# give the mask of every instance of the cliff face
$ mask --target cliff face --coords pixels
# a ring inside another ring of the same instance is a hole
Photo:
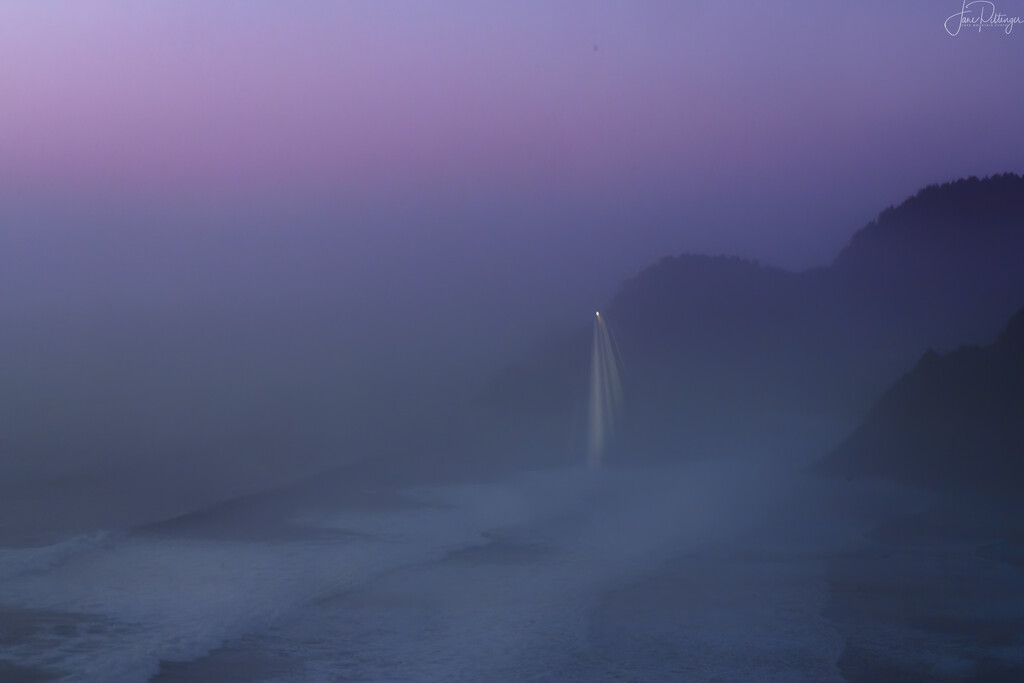
[[[970,489],[1007,493],[1019,491],[1024,478],[1024,309],[1020,310],[992,345],[984,347],[965,347],[943,356],[929,350],[914,369],[893,385],[881,398],[855,433],[816,468],[820,472],[850,476],[886,477],[921,486],[943,489]]]

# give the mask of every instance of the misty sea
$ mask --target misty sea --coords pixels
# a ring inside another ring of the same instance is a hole
[[[844,681],[838,664],[848,644],[843,627],[822,615],[831,598],[827,573],[834,558],[863,552],[867,527],[895,510],[896,492],[880,487],[859,490],[773,469],[755,459],[727,458],[662,468],[561,469],[522,474],[500,481],[391,491],[376,504],[311,499],[284,506],[274,530],[237,532],[218,522],[230,509],[217,507],[186,523],[180,520],[134,529],[98,530],[34,547],[0,549],[0,680],[9,681],[352,681]],[[878,637],[879,648],[914,636],[889,632]],[[1001,588],[1024,587],[1017,573],[1003,572]],[[928,565],[963,572],[963,562]],[[959,663],[952,654],[946,663],[954,674]]]

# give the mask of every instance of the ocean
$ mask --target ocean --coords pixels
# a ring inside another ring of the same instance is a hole
[[[662,467],[545,470],[485,482],[403,488],[358,496],[275,496],[245,500],[245,510],[265,508],[252,526],[224,523],[241,515],[228,504],[195,515],[134,528],[98,529],[38,545],[0,548],[0,681],[55,680],[89,682],[550,681],[842,681],[852,638],[912,659],[896,645],[915,638],[911,626],[878,626],[854,607],[837,608],[834,577],[837,558],[857,558],[859,576],[877,576],[892,558],[874,547],[866,534],[874,524],[906,507],[912,498],[892,487],[825,482],[752,458],[733,457]],[[1019,571],[1002,565],[987,574],[991,609],[1013,611],[1003,592],[1024,588]],[[930,563],[931,571],[970,575],[973,570],[952,548],[949,562]],[[1020,642],[1014,638],[991,646],[992,655],[1017,662]],[[956,677],[969,663],[950,652],[944,666]],[[917,636],[927,647],[942,647],[943,632]]]

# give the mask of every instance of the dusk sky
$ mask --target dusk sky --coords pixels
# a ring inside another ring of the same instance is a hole
[[[792,268],[824,264],[877,212],[931,182],[1023,169],[1024,29],[947,32],[943,22],[961,9],[957,2],[552,2],[197,2],[174,2],[6,2],[0,9],[0,207],[10,255],[43,233],[87,262],[94,250],[116,260],[141,244],[162,255],[180,253],[218,268],[240,257],[233,245],[259,239],[295,252],[293,265],[308,273],[308,260],[351,274],[353,288],[387,263],[456,282],[524,280],[558,285],[578,302],[599,303],[625,277],[663,256],[683,252],[734,254]],[[1024,16],[1024,1],[1002,0],[999,11]]]

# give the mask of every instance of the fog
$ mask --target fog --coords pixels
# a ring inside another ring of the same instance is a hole
[[[620,285],[661,254],[656,243],[635,245],[615,215],[563,204],[488,205],[480,200],[337,201],[299,204],[253,198],[250,206],[230,203],[73,200],[51,206],[12,204],[4,216],[2,279],[4,375],[3,481],[12,487],[71,475],[92,501],[98,486],[109,506],[124,494],[131,515],[147,518],[186,510],[198,502],[248,492],[366,458],[405,458],[440,440],[438,466],[444,468],[452,432],[506,430],[508,425],[470,425],[497,377],[589,327],[593,311],[609,303]],[[583,410],[588,377],[573,375],[557,388],[572,398],[556,412]],[[543,448],[564,446],[582,428],[581,413]],[[585,368],[590,348],[573,346],[566,367]],[[160,505],[152,511],[135,510],[138,492]],[[67,497],[70,517],[80,514],[74,496]],[[511,428],[532,433],[532,423]]]
[[[277,683],[341,681],[738,681],[828,682],[1024,680],[1024,463],[1024,188],[1019,77],[1022,36],[1011,3],[936,3],[774,5],[593,2],[149,3],[98,0],[60,9],[41,2],[0,5],[0,681]]]
[[[1019,574],[931,536],[937,494],[906,483],[826,477],[808,472],[854,430],[875,398],[930,345],[995,334],[1018,290],[1005,243],[980,262],[991,278],[964,308],[941,286],[947,271],[899,267],[909,286],[902,298],[879,298],[873,283],[887,277],[865,237],[833,267],[796,272],[732,258],[685,256],[620,273],[644,254],[546,240],[544,249],[509,227],[483,238],[475,212],[333,211],[148,211],[137,207],[11,216],[3,251],[3,439],[0,570],[0,681],[47,675],[71,681],[566,680],[745,680],[854,681],[865,661],[948,676],[977,671],[974,657],[1012,669],[1018,660],[985,641],[946,659],[936,657],[960,636],[944,628],[914,631],[941,610],[996,624],[1024,592]],[[953,506],[956,524],[991,533],[1017,514],[1009,509]],[[909,589],[929,596],[915,609],[895,608],[878,596]],[[959,575],[973,586],[959,603],[936,597]],[[894,651],[876,635],[919,645]],[[930,578],[907,582],[906,565]],[[966,266],[960,283],[983,282]]]
[[[778,577],[769,558],[819,556],[858,548],[871,522],[921,504],[918,494],[817,481],[800,470],[844,434],[849,420],[809,414],[764,431],[673,442],[671,431],[627,421],[596,468],[583,458],[592,311],[608,302],[642,255],[591,248],[518,234],[511,224],[484,239],[474,231],[487,217],[464,211],[428,217],[378,207],[377,212],[149,211],[134,207],[12,216],[3,251],[3,549],[0,553],[2,679],[44,672],[75,681],[332,680],[343,661],[348,680],[515,680],[544,674],[560,680],[585,680],[620,672],[649,678],[714,672],[741,677],[792,650],[794,680],[830,680],[838,645],[820,648],[814,624],[827,596],[823,561],[799,561]],[[710,631],[669,621],[668,603],[709,624],[738,591],[745,628],[773,629],[777,610],[795,610],[805,622],[784,627],[786,644],[763,645],[747,664],[725,665],[745,629],[722,622]],[[659,356],[645,357],[637,328],[602,363],[619,363],[634,416],[662,397],[643,373]],[[675,604],[672,591],[642,583],[664,571],[685,575],[712,603]],[[520,386],[516,369],[546,362],[553,350],[559,372]],[[673,639],[680,652],[651,656],[643,639]],[[705,379],[685,383],[721,409],[729,392],[713,400]],[[700,664],[693,647],[717,653],[722,664]],[[728,363],[733,351],[720,349],[701,362]],[[629,624],[637,604],[644,605],[639,632]],[[626,607],[615,590],[641,591]],[[725,311],[730,299],[709,294]]]
[[[960,637],[946,627],[926,629],[917,646],[894,652],[878,635],[905,640],[941,613],[1000,626],[1007,595],[1024,595],[1010,540],[964,547],[964,538],[1014,537],[1018,506],[1011,495],[976,504],[938,494],[908,465],[900,477],[852,478],[840,465],[820,465],[872,412],[876,399],[928,350],[960,341],[991,342],[1021,298],[1016,226],[1020,177],[1007,175],[928,188],[859,233],[831,265],[797,272],[733,257],[685,255],[648,262],[643,249],[617,250],[611,237],[588,247],[545,232],[544,222],[585,219],[556,209],[502,218],[471,208],[309,206],[292,212],[266,202],[247,209],[82,205],[8,215],[3,247],[2,497],[0,501],[0,680],[52,675],[69,681],[566,680],[751,680],[834,681],[871,679],[882,666],[952,677],[990,665],[1009,672],[1021,662],[982,637],[947,660],[935,656]],[[989,207],[985,225],[938,264],[889,239],[939,210],[946,225],[967,224],[979,205]],[[894,608],[883,596],[908,589],[925,596],[914,609]],[[962,602],[948,602],[943,588],[960,575],[972,585]],[[930,578],[911,581],[902,569],[910,564]]]
[[[409,487],[383,498],[339,477],[124,533],[107,532],[81,536],[52,547],[5,550],[0,596],[6,604],[31,605],[33,612],[10,615],[28,635],[17,653],[19,665],[73,670],[72,680],[311,680],[342,674],[353,680],[449,680],[455,676],[518,681],[527,675],[580,681],[619,674],[654,679],[718,676],[739,680],[771,668],[790,680],[840,680],[834,670],[843,639],[817,615],[828,603],[826,572],[831,557],[862,549],[866,528],[889,515],[922,507],[924,499],[889,486],[851,486],[798,475],[799,459],[718,452],[715,458],[662,468],[552,469],[471,483]],[[71,635],[52,640],[64,612],[97,614],[95,618],[75,616]],[[682,592],[661,576],[676,576],[687,588]],[[46,658],[35,648],[50,641]]]
[[[101,464],[111,456],[144,459],[163,449],[184,468],[269,462],[252,451],[282,450],[277,459],[307,466],[358,457],[359,439],[379,439],[431,419],[545,336],[557,333],[610,290],[611,284],[598,273],[583,276],[569,263],[556,270],[552,253],[532,253],[528,238],[481,239],[476,215],[409,215],[390,208],[359,212],[216,211],[200,209],[162,213],[137,208],[52,212],[46,217],[8,216],[2,267],[5,356],[19,360],[5,365],[5,404],[30,414],[17,417],[6,411],[8,442],[3,465],[44,471]],[[37,454],[30,458],[11,456],[25,446]],[[181,443],[175,449],[165,439],[171,432]],[[258,423],[262,437],[251,434]]]

